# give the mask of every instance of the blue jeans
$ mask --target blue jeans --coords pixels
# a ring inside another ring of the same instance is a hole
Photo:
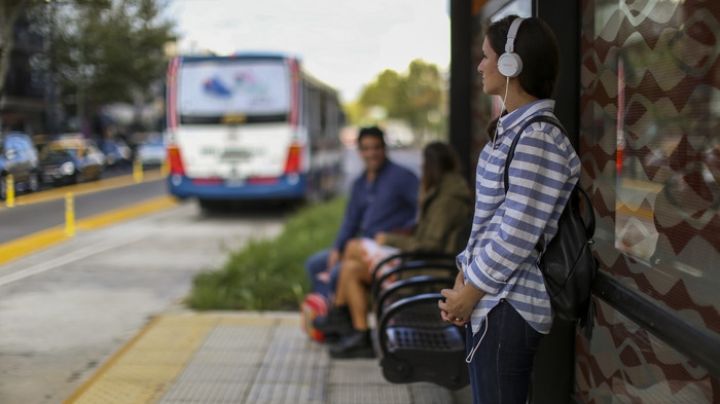
[[[517,312],[512,305],[503,299],[489,312],[486,324],[473,336],[470,324],[466,325],[466,354],[469,354],[473,347],[477,345],[486,326],[487,332],[469,365],[469,373],[473,399],[473,404],[525,404],[527,399],[533,365],[534,356],[543,335],[532,328]]]
[[[327,260],[331,251],[330,249],[325,249],[314,254],[307,259],[305,265],[306,272],[309,278],[312,293],[313,292],[320,293],[328,297],[335,293],[340,266],[339,263],[330,269],[330,281],[328,284],[317,279],[317,274],[326,270],[327,270]]]

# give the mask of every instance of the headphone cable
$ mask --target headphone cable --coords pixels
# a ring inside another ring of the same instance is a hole
[[[500,117],[502,117],[503,113],[503,111],[506,111],[506,101],[508,93],[509,83],[509,78],[510,77],[506,76],[506,81],[505,92],[504,96],[501,100],[502,106]],[[497,148],[496,147],[496,138],[498,130],[498,125],[496,125],[493,137],[493,149]],[[498,118],[498,124],[499,122],[499,118]]]

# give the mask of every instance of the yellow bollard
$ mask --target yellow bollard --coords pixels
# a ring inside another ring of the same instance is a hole
[[[75,221],[74,202],[74,198],[73,193],[69,192],[65,196],[65,234],[69,237],[73,237],[75,234]]]
[[[166,177],[169,173],[169,165],[167,159],[163,159],[163,160],[161,164],[161,175],[162,177]]]
[[[143,178],[143,170],[142,163],[139,159],[135,159],[134,161],[133,168],[133,177],[135,182],[137,183],[142,182]]]
[[[14,179],[12,175],[7,175],[5,180],[6,182],[6,207],[10,208],[14,207],[15,203],[15,194]]]

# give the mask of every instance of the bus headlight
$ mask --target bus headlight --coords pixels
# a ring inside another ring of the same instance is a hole
[[[71,175],[73,174],[75,170],[75,166],[73,162],[64,162],[60,167],[60,172],[65,175]]]
[[[287,180],[290,185],[296,185],[299,181],[299,176],[296,174],[291,174],[287,176]]]

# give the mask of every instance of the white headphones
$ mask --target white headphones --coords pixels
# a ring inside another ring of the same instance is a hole
[[[498,69],[501,74],[509,78],[516,77],[522,72],[523,65],[522,60],[518,54],[514,52],[514,42],[521,24],[524,19],[522,18],[515,18],[512,22],[507,35],[507,39],[505,47],[505,52],[498,58]]]

